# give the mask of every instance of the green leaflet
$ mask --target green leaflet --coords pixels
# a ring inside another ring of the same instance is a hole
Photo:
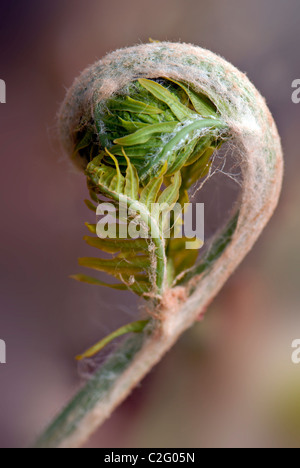
[[[208,135],[201,138],[197,143],[194,149],[194,150],[190,156],[186,161],[185,166],[188,166],[192,164],[197,161],[210,146],[211,146],[212,142],[211,136]]]
[[[109,166],[101,166],[101,168],[98,175],[99,175],[98,185],[99,183],[108,188],[112,189],[110,186],[113,179],[116,175],[116,173],[115,169]]]
[[[109,284],[101,281],[95,278],[82,274],[79,274],[75,275],[71,275],[70,278],[80,282],[84,282],[85,283],[94,285],[103,286],[118,290],[126,290],[128,289],[126,285],[121,283],[119,284]]]
[[[130,261],[127,260],[118,256],[112,259],[105,259],[89,257],[79,258],[79,265],[93,269],[99,271],[105,272],[110,274],[116,277],[119,277],[123,274],[134,275],[148,269],[150,266],[150,261],[148,256],[136,256]]]
[[[143,122],[139,122],[135,121],[135,122],[125,120],[120,117],[119,118],[120,122],[122,125],[127,131],[132,133],[142,128],[145,128],[148,124]]]
[[[83,137],[76,145],[74,149],[73,156],[73,157],[81,150],[88,147],[91,144],[94,132],[90,129],[88,129]]]
[[[110,110],[120,110],[127,111],[135,113],[142,113],[152,115],[159,114],[163,112],[162,110],[158,108],[142,102],[135,100],[128,96],[123,100],[119,99],[110,100],[109,105]]]
[[[149,143],[141,144],[130,146],[126,146],[126,152],[127,156],[131,159],[136,158],[144,158],[156,149],[161,147],[161,140],[152,137]],[[122,151],[123,146],[119,145],[115,145],[110,148],[110,152],[115,155],[122,156],[123,156],[123,149]],[[125,162],[124,160],[124,164],[126,164]],[[119,164],[121,164],[120,161]]]
[[[190,187],[196,183],[199,179],[205,177],[208,173],[211,166],[211,157],[214,151],[214,148],[208,148],[197,161],[193,164],[187,167],[186,179],[188,187]]]
[[[152,291],[153,289],[153,284],[149,281],[134,281],[136,282],[132,284],[131,285],[129,281],[127,288],[128,290],[133,292],[140,296],[144,295],[146,292],[146,294]],[[147,299],[147,296],[145,295],[145,299]]]
[[[86,283],[92,285],[107,287],[112,289],[125,291],[128,290],[133,292],[138,295],[142,295],[145,293],[150,292],[151,288],[150,282],[144,281],[138,281],[131,285],[128,279],[128,284],[123,283],[111,284],[106,283],[99,280],[90,276],[82,274],[78,274],[76,275],[71,275],[70,278],[80,282]]]
[[[164,221],[167,215],[172,209],[174,205],[178,200],[179,196],[179,192],[181,184],[181,173],[179,172],[172,177],[170,185],[164,190],[157,200],[156,205],[152,207],[151,214],[155,220],[160,221],[161,230],[164,223]],[[161,214],[162,218],[160,219]]]
[[[84,199],[84,202],[89,209],[94,212],[96,212],[97,208],[90,200],[86,199],[85,201]]]
[[[115,164],[115,168],[101,164],[102,160],[102,156],[100,159],[97,157],[89,164],[86,171],[88,176],[94,185],[95,189],[103,193],[103,194],[111,197],[117,201],[119,200],[119,193],[123,193],[125,183],[125,179],[121,173],[118,162],[114,155],[108,153],[111,158]],[[96,165],[100,162],[100,166]]]
[[[149,318],[148,320],[142,320],[130,323],[123,326],[118,329],[100,341],[81,355],[76,357],[77,360],[82,360],[82,359],[91,357],[97,354],[101,350],[109,343],[116,338],[125,334],[132,333],[141,333],[149,322]]]
[[[190,199],[189,196],[188,191],[184,186],[180,188],[178,203],[180,203],[180,204],[183,208],[185,204],[190,203]]]
[[[195,139],[191,141],[184,147],[179,151],[175,160],[168,171],[168,175],[172,175],[181,170],[183,166],[187,164],[187,162],[190,158],[192,153],[193,153],[195,146],[197,142],[197,139]]]
[[[110,191],[118,193],[122,193],[124,188],[125,183],[125,179],[121,173],[117,158],[106,150],[109,155],[113,160],[115,164],[116,168],[116,173],[111,180],[109,187]]]
[[[87,167],[86,172],[88,179],[88,183],[89,187],[94,187],[95,191],[99,185],[104,187],[108,189],[113,178],[116,174],[115,169],[109,166],[105,166],[102,164],[103,156],[99,155],[90,162]]]
[[[146,143],[154,134],[161,133],[171,133],[174,131],[178,124],[177,122],[166,122],[168,123],[163,123],[151,125],[148,125],[145,129],[141,129],[130,135],[120,138],[114,140],[114,143],[123,146],[128,146]]]
[[[203,169],[201,173],[199,169],[199,173],[200,175],[199,178],[207,177],[205,176],[208,175],[209,172],[212,164],[212,162],[211,158],[214,152],[214,148],[208,148],[202,156],[201,160],[203,167]],[[192,178],[192,182],[195,184],[198,179],[195,182],[195,174]]]
[[[186,250],[185,245],[187,241],[191,241],[191,239],[183,238],[174,239],[176,238],[170,240],[167,253],[168,257],[169,281],[172,283],[176,277],[180,275],[182,272],[187,270],[194,266],[197,260],[199,250],[195,249]]]
[[[124,150],[123,149],[123,154],[125,158],[127,163],[127,167],[125,179],[125,184],[124,195],[128,196],[130,199],[134,200],[138,200],[139,188],[139,179],[136,168],[132,165],[129,159]]]
[[[180,122],[181,122],[190,118],[194,115],[193,111],[192,111],[180,102],[178,98],[173,94],[161,85],[154,81],[142,78],[138,80],[141,85],[146,89],[152,93],[156,98],[168,105],[171,110]]]
[[[96,230],[97,226],[96,224],[85,223],[86,226],[91,233],[96,234]]]
[[[99,249],[107,253],[115,254],[121,252],[137,253],[148,252],[148,244],[147,240],[142,238],[125,240],[108,238],[103,239],[98,237],[85,236],[84,239],[88,245]]]
[[[197,113],[198,113],[204,117],[216,116],[216,108],[212,103],[206,96],[202,95],[201,96],[193,91],[192,89],[180,82],[174,81],[176,80],[168,79],[179,86],[185,91],[187,95],[190,99]]]
[[[134,115],[135,116],[134,121],[145,123],[149,125],[159,123],[161,122],[161,115],[156,115],[138,114],[130,114],[131,119]]]
[[[188,190],[200,179],[206,176],[209,172],[212,163],[211,158],[215,148],[209,147],[203,153],[197,154],[197,156],[192,164],[186,165],[181,169],[182,175],[182,184],[180,188],[179,202],[183,207],[185,203],[189,203],[189,199]]]
[[[158,204],[162,204],[166,203],[167,204],[171,207],[172,206],[177,202],[179,195],[179,191],[181,184],[181,174],[182,173],[178,172],[172,177],[171,183],[163,192],[158,199]]]
[[[141,194],[140,199],[140,203],[144,204],[150,212],[153,203],[157,202],[157,197],[160,191],[163,181],[163,177],[159,177],[161,178],[155,178],[150,181],[142,191]]]
[[[92,201],[96,203],[98,206],[99,200],[97,194],[95,193],[93,184],[89,181],[88,181],[87,185],[88,187],[90,196]]]

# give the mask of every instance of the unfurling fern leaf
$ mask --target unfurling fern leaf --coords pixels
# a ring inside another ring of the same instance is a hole
[[[69,90],[59,113],[60,132],[63,144],[75,163],[85,170],[91,199],[86,205],[95,213],[99,202],[110,202],[119,225],[115,235],[102,239],[99,224],[89,223],[86,241],[97,253],[94,258],[82,258],[79,262],[90,268],[105,271],[120,282],[107,285],[120,291],[129,289],[148,300],[144,309],[146,319],[126,325],[115,331],[79,357],[91,357],[110,341],[127,333],[136,333],[123,341],[109,354],[93,376],[49,427],[35,445],[40,448],[73,448],[82,445],[172,346],[181,334],[197,320],[253,245],[272,214],[278,200],[282,177],[282,151],[276,127],[264,100],[246,76],[218,55],[190,44],[162,42],[151,40],[152,44],[144,44],[115,51],[85,70]],[[233,139],[230,146],[237,149],[235,156],[241,171],[241,196],[224,225],[213,237],[199,261],[196,250],[186,250],[185,239],[176,239],[182,222],[175,209],[189,203],[190,188],[210,171],[214,153],[228,137]],[[177,204],[165,214],[151,205],[161,199]],[[81,273],[75,279],[102,287],[106,282]],[[127,237],[122,233],[124,226],[132,229],[136,234]],[[164,229],[168,216],[171,222],[169,239]],[[128,215],[124,215],[124,207],[129,208]],[[108,215],[107,226],[113,227]]]

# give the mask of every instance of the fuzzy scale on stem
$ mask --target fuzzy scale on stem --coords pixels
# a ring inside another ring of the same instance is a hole
[[[220,57],[204,49],[190,45],[163,42],[143,45],[115,51],[83,72],[68,92],[59,116],[62,139],[69,154],[74,151],[74,134],[94,118],[94,108],[137,78],[154,79],[164,77],[184,83],[197,92],[205,94],[215,104],[221,117],[229,129],[238,155],[243,177],[242,193],[238,216],[234,213],[228,227],[217,234],[215,240],[202,265],[194,267],[177,287],[166,289],[158,306],[159,320],[152,319],[143,334],[131,336],[109,358],[37,442],[36,447],[79,447],[128,395],[135,386],[172,346],[182,332],[192,325],[252,247],[275,209],[279,196],[282,178],[282,151],[276,127],[264,100],[244,74]]]

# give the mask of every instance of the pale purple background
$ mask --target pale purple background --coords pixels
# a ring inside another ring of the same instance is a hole
[[[80,381],[73,357],[108,331],[130,320],[134,309],[130,298],[73,282],[67,276],[78,271],[76,257],[94,253],[83,244],[84,222],[92,217],[81,201],[86,195],[84,178],[73,169],[62,155],[56,140],[56,113],[65,91],[82,69],[115,48],[155,39],[191,42],[219,53],[247,74],[266,98],[282,135],[286,159],[286,171],[284,189],[279,209],[253,251],[208,311],[207,319],[184,336],[175,348],[92,439],[88,446],[100,447],[283,446],[299,445],[300,423],[299,399],[300,391],[300,367],[290,365],[291,340],[300,337],[299,238],[300,234],[299,135],[300,106],[291,102],[291,82],[300,77],[299,30],[300,3],[296,0],[226,0],[164,0],[139,1],[91,0],[31,1],[0,0],[0,77],[7,83],[7,105],[0,104],[1,192],[1,293],[0,338],[7,342],[7,365],[0,365],[0,447],[17,447],[29,445],[42,428],[75,391]],[[295,400],[295,425],[287,413],[286,404]]]

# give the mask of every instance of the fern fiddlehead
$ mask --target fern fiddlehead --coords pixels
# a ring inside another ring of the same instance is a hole
[[[133,218],[143,231],[149,229],[150,237],[118,238],[98,239],[96,225],[87,225],[92,236],[86,236],[87,243],[112,255],[112,259],[88,258],[79,260],[81,265],[108,273],[120,281],[109,286],[120,290],[129,289],[148,299],[155,310],[152,319],[135,322],[118,330],[83,355],[88,356],[97,352],[112,338],[128,332],[133,332],[108,359],[37,442],[37,447],[76,447],[82,444],[174,343],[183,331],[192,325],[253,245],[275,208],[280,191],[282,172],[282,156],[280,142],[275,125],[262,97],[244,75],[226,61],[206,50],[186,44],[154,43],[116,51],[83,72],[69,91],[60,113],[61,136],[65,147],[76,163],[85,170],[92,199],[97,204],[103,197],[114,205],[120,222],[124,222],[120,207],[131,207],[131,217],[124,219],[127,224]],[[166,202],[169,209],[175,203],[183,205],[189,201],[188,192],[191,186],[207,173],[213,153],[228,138],[236,148],[243,177],[240,204],[217,234],[206,253],[198,264],[196,252],[184,250],[182,240],[175,237],[176,219],[169,239],[164,236],[164,213],[148,210],[152,202]],[[103,281],[84,275],[77,275],[76,279],[103,286]],[[88,200],[87,205],[96,211],[96,205]]]

